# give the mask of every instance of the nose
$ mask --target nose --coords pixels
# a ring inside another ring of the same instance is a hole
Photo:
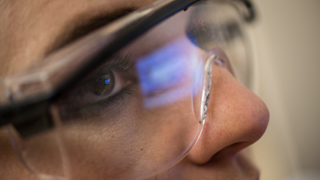
[[[213,75],[212,82],[211,92],[208,109],[206,120],[202,134],[199,140],[187,157],[189,159],[193,162],[199,164],[203,164],[209,161],[217,154],[223,154],[227,153],[232,155],[237,153],[246,147],[254,143],[262,136],[266,129],[269,119],[269,112],[263,101],[243,85],[238,82],[232,74],[225,68],[216,64],[213,67],[212,77]],[[219,53],[226,58],[225,54],[220,51]]]

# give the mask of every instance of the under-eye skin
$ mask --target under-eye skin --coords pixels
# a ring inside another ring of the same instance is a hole
[[[82,120],[88,119],[85,117],[90,117],[90,119],[92,118],[99,117],[102,115],[106,116],[107,115],[113,116],[118,114],[121,112],[120,111],[124,110],[126,105],[129,105],[129,101],[133,98],[137,96],[137,89],[138,89],[136,84],[132,84],[125,87],[121,90],[115,94],[107,98],[102,99],[91,103],[87,103],[79,105],[75,104],[75,103],[64,106],[62,114],[65,120],[71,120],[75,119],[77,120],[84,119]]]
[[[84,113],[92,118],[96,116],[98,117],[102,115],[107,113],[111,115],[115,114],[119,114],[119,111],[123,110],[124,106],[128,105],[130,103],[126,102],[132,97],[136,97],[136,90],[135,85],[129,85],[121,90],[121,91],[110,97],[94,103],[90,104],[84,105],[78,108],[77,113]]]

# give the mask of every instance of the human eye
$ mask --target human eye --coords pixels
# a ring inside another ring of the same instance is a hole
[[[130,54],[127,55],[119,54],[111,58],[111,60],[104,64],[99,68],[93,72],[80,83],[69,95],[69,99],[67,104],[74,109],[80,109],[85,108],[89,106],[94,106],[98,108],[101,106],[105,109],[109,108],[115,104],[120,102],[114,100],[124,100],[126,95],[133,94],[135,84],[136,80],[135,81],[134,62],[130,58]]]

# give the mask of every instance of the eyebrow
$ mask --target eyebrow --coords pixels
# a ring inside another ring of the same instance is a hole
[[[83,15],[81,17],[81,15],[75,18],[69,23],[67,24],[71,24],[72,28],[66,27],[59,33],[46,51],[45,56],[72,43],[79,39],[104,26],[136,10],[136,8],[124,8],[116,11],[112,13],[103,14],[99,14],[95,16],[88,19],[84,20]]]

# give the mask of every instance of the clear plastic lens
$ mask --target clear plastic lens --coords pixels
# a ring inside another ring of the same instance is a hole
[[[243,84],[249,88],[253,87],[252,82],[252,72],[253,62],[250,56],[249,42],[247,40],[246,30],[243,25],[241,17],[234,7],[230,4],[223,2],[218,2],[210,1],[212,2],[200,3],[195,7],[194,13],[196,18],[191,19],[189,24],[187,33],[194,43],[195,43],[204,50],[209,51],[214,47],[219,47],[224,50],[230,60],[233,70],[235,77]]]
[[[62,138],[61,138],[57,128],[53,128],[53,129],[39,135],[28,138],[22,138],[13,126],[7,126],[9,136],[14,148],[23,164],[24,164],[29,171],[37,175],[41,179],[49,180],[53,179],[58,180],[67,180],[68,175],[67,168],[67,158],[63,148]]]
[[[167,169],[179,162],[193,147],[201,134],[207,110],[214,66],[229,66],[228,62],[221,61],[217,55],[210,53],[211,49],[231,43],[231,39],[226,39],[225,35],[214,34],[222,31],[225,25],[218,21],[218,15],[209,16],[216,7],[227,7],[232,9],[230,5],[216,4],[210,1],[206,1],[177,14],[165,21],[117,52],[78,84],[63,95],[53,106],[57,111],[54,115],[54,129],[27,139],[20,139],[12,127],[10,133],[18,151],[26,165],[29,169],[45,179],[50,177],[63,178],[70,176],[75,179],[139,179],[154,176],[158,173]]]
[[[202,125],[196,117],[194,113],[192,104],[194,96],[201,95],[202,91],[193,91],[193,86],[195,71],[205,52],[190,41],[184,31],[190,12],[183,11],[166,21],[118,52],[73,89],[58,102],[60,108],[65,146],[70,157],[72,171],[81,177],[94,172],[96,177],[114,177],[114,179],[130,179],[148,177],[173,165],[189,151],[196,141],[201,131]],[[101,94],[90,91],[95,88],[104,92],[104,88],[111,93]],[[76,170],[88,167],[90,163],[90,168],[80,172]],[[115,78],[108,78],[107,73],[112,73]],[[173,28],[168,31],[169,26],[176,26]],[[106,77],[102,81],[100,77]],[[102,168],[102,171],[95,171]],[[87,155],[83,156],[84,151]],[[203,71],[197,73],[203,74]]]

